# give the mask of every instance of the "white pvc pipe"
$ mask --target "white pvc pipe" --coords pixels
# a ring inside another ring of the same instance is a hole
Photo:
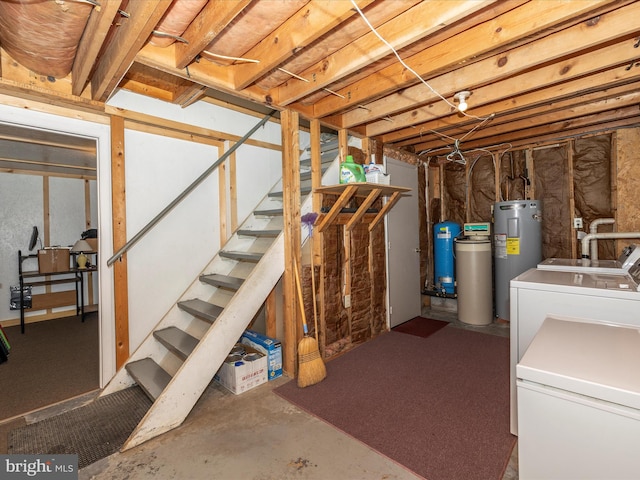
[[[604,233],[589,234],[585,236],[582,240],[582,258],[589,258],[589,255],[585,254],[589,248],[589,242],[593,239],[623,239],[640,238],[640,232],[602,232]]]
[[[608,224],[615,224],[615,218],[600,218],[592,221],[590,225],[590,233],[593,234],[597,233],[597,228],[598,230],[599,225]],[[590,246],[590,256],[591,260],[598,260],[598,255],[597,240],[594,239]]]

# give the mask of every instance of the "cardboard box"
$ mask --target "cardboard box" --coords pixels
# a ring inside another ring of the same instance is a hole
[[[48,249],[38,250],[38,261],[39,273],[43,274],[47,273],[66,272],[70,270],[70,250],[67,248],[46,248]]]
[[[246,330],[243,334],[240,341],[243,345],[248,345],[267,355],[268,369],[268,379],[271,380],[282,376],[282,349],[280,341],[250,330]]]
[[[247,354],[256,354],[260,357],[256,360],[250,361],[240,360],[233,362],[225,361],[214,377],[215,380],[236,395],[243,393],[262,384],[267,382],[267,356],[258,351],[248,346],[243,346]]]

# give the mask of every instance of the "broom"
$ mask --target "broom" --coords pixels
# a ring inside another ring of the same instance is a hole
[[[321,382],[326,376],[326,368],[320,354],[317,341],[313,337],[309,336],[302,293],[300,276],[297,263],[294,258],[295,278],[302,319],[304,337],[299,341],[298,348],[298,372],[297,383],[298,387],[303,388]]]
[[[317,342],[318,340],[318,330],[317,307],[316,295],[315,274],[313,244],[313,226],[318,215],[317,213],[311,212],[301,216],[301,223],[309,229],[309,237],[311,244],[310,250],[311,268],[312,290],[312,294],[314,318],[314,335]]]

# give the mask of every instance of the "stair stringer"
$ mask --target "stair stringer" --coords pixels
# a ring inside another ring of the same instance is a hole
[[[266,250],[258,247],[258,251],[264,252],[262,257],[212,325],[202,334],[198,344],[181,366],[170,360],[177,358],[154,339],[154,332],[168,326],[175,326],[186,331],[193,316],[183,311],[175,304],[163,317],[131,356],[126,363],[148,358],[155,360],[172,378],[123,446],[124,451],[179,426],[189,413],[221,365],[231,349],[265,301],[284,271],[284,234],[280,233]],[[123,366],[102,391],[100,397],[131,386],[136,382]],[[180,298],[207,298],[211,296],[211,287],[197,278]],[[200,274],[213,270],[226,275],[236,262],[222,259],[218,252]],[[269,220],[256,216],[254,209],[240,228],[269,228]],[[258,243],[240,239],[235,232],[222,249],[230,247],[244,249],[243,244],[252,252]],[[280,202],[267,195],[256,208],[282,207]],[[312,210],[311,194],[301,204],[301,216]],[[332,163],[325,174],[336,176],[338,156],[326,163]],[[309,233],[303,229],[300,236],[303,244]],[[190,376],[196,369],[195,381],[189,381]],[[206,367],[198,371],[200,364]],[[278,188],[278,182],[271,190]]]
[[[225,260],[221,258],[218,251],[181,295],[176,302],[160,320],[149,333],[107,384],[98,396],[102,397],[133,386],[136,382],[125,369],[126,364],[149,357],[153,359],[173,375],[175,371],[167,366],[167,362],[172,363],[173,354],[169,352],[153,338],[154,331],[171,326],[187,330],[193,316],[181,310],[176,304],[181,300],[192,298],[209,299],[215,289],[209,285],[201,282],[199,276],[214,270],[219,273],[228,274],[236,262]],[[229,249],[251,249],[252,240],[240,240],[235,232],[220,250]],[[268,222],[264,219],[256,219],[251,212],[239,228],[265,228]],[[266,194],[259,204],[267,200]],[[285,271],[283,266],[281,274]]]
[[[185,361],[164,390],[156,400],[122,447],[122,451],[126,450],[179,426],[184,420],[223,363],[229,352],[238,340],[279,280],[284,271],[284,236],[282,232],[275,240],[218,318],[207,331],[191,354]]]

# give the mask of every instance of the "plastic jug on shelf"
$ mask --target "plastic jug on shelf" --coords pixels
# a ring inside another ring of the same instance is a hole
[[[352,155],[347,155],[345,161],[341,163],[340,170],[340,184],[359,182],[366,182],[366,177],[362,165],[355,163]]]

